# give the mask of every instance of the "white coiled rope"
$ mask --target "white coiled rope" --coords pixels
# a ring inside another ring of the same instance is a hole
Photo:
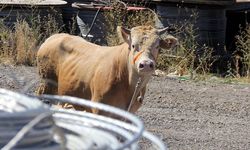
[[[66,96],[44,95],[38,97],[36,96],[27,96],[13,92],[4,89],[0,89],[0,147],[4,150],[16,149],[17,150],[24,150],[35,149],[48,150],[67,149],[106,150],[138,149],[138,142],[143,136],[153,143],[154,149],[161,150],[166,149],[165,144],[156,137],[150,133],[144,130],[144,126],[141,120],[132,114],[122,110],[106,105],[98,103],[94,103],[90,101],[78,98]],[[61,109],[54,107],[48,107],[37,99],[44,99],[50,102],[61,102],[75,104],[87,107],[94,108],[104,111],[116,116],[118,119],[80,111]]]

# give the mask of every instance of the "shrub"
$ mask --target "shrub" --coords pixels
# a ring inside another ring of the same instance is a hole
[[[250,78],[250,24],[247,24],[246,28],[244,29],[241,28],[240,34],[236,36],[236,50],[234,53],[235,66],[236,70],[236,75],[237,77],[244,76]],[[242,65],[239,64],[242,63]]]
[[[172,25],[176,30],[176,32],[172,34],[174,34],[179,40],[179,44],[177,48],[173,50],[169,51],[163,50],[161,54],[159,56],[158,64],[158,68],[164,70],[168,73],[173,73],[177,75],[181,76],[185,74],[190,74],[190,78],[192,79],[194,78],[193,74],[200,74],[205,75],[209,73],[211,67],[215,61],[217,57],[212,55],[213,51],[213,49],[206,45],[199,45],[197,41],[198,35],[197,30],[199,29],[195,27],[195,26],[198,15],[195,10],[187,10],[186,8],[186,11],[192,11],[192,15],[186,20],[183,22],[176,22],[176,23]]]

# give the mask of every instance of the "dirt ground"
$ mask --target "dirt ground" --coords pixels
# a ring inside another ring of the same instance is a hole
[[[140,116],[145,123],[147,129],[160,137],[167,145],[170,150],[199,150],[203,149],[214,150],[246,150],[250,149],[250,85],[228,84],[209,82],[203,82],[183,81],[167,77],[153,77],[150,81],[144,102],[144,104],[137,114]],[[32,67],[12,67],[4,65],[0,65],[0,87],[21,92],[33,92],[37,85],[38,79],[36,68]],[[32,86],[24,86],[26,85],[34,85]],[[29,88],[22,88],[24,87],[31,87]]]

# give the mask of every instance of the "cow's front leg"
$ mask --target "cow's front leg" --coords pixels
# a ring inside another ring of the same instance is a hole
[[[144,98],[145,93],[146,91],[146,87],[143,87],[138,96],[136,102],[135,100],[131,108],[130,112],[135,113],[142,105]]]

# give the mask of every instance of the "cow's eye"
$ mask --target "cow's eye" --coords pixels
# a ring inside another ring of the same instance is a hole
[[[139,46],[137,45],[132,45],[132,47],[134,50],[135,51],[139,51]]]

